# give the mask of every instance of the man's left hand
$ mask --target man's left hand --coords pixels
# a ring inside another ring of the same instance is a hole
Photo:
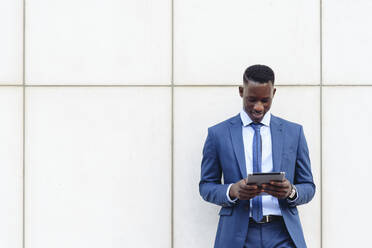
[[[291,183],[286,179],[282,180],[284,181],[272,181],[268,184],[262,184],[263,191],[271,195],[280,199],[282,199],[287,198],[290,194],[292,187]]]

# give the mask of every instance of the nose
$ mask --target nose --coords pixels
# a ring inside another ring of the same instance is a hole
[[[257,102],[254,106],[254,108],[253,108],[255,112],[260,113],[262,113],[264,111],[264,107],[262,103],[261,102]]]

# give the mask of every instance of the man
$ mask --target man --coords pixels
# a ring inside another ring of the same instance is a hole
[[[298,215],[297,206],[309,202],[313,197],[315,192],[307,144],[304,135],[302,126],[282,119],[270,114],[270,109],[276,90],[274,86],[274,73],[271,68],[263,65],[254,65],[247,68],[243,76],[244,85],[239,87],[239,93],[243,100],[243,110],[237,115],[208,129],[208,135],[204,145],[201,169],[201,178],[199,186],[200,193],[204,200],[222,206],[219,213],[220,217],[214,248],[252,248],[261,247],[265,248],[306,247],[300,220]],[[268,184],[256,185],[247,184],[246,175],[255,172],[285,172],[285,179],[281,181],[272,181]],[[220,182],[223,175],[223,183]]]

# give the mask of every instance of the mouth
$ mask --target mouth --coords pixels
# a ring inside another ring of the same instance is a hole
[[[258,120],[262,118],[263,118],[264,114],[263,116],[263,113],[259,113],[253,112],[251,113],[254,118],[254,119]]]

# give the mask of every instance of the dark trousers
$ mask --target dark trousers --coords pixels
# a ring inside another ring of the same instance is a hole
[[[283,220],[276,220],[272,222],[263,224],[249,223],[249,227],[247,236],[244,248],[296,248],[287,230]]]

